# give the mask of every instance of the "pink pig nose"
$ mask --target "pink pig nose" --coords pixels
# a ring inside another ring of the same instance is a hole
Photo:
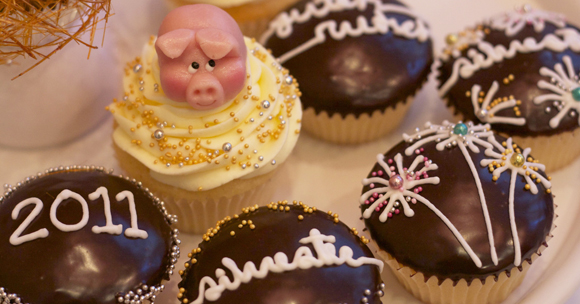
[[[201,110],[206,110],[216,108],[220,106],[225,102],[224,91],[222,86],[215,76],[208,73],[194,75],[193,76],[187,88],[186,95],[186,100],[194,109]]]

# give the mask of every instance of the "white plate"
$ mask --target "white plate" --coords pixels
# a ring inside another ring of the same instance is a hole
[[[340,220],[362,231],[362,223],[359,219],[358,198],[362,188],[361,179],[365,177],[375,162],[375,154],[384,152],[401,139],[402,132],[408,132],[428,120],[438,123],[451,117],[437,96],[434,83],[430,81],[418,96],[403,124],[389,136],[369,144],[354,146],[337,146],[315,140],[303,133],[295,150],[281,169],[282,183],[274,199],[300,200],[324,210],[331,210],[340,214]],[[580,230],[574,225],[580,217],[580,199],[575,188],[580,179],[580,159],[567,168],[552,174],[553,189],[558,207],[556,211],[560,216],[556,223],[558,227],[542,257],[535,262],[521,286],[507,299],[505,303],[544,304],[580,303],[580,267]],[[120,172],[112,149],[111,132],[112,121],[110,119],[92,133],[76,141],[60,147],[42,150],[16,150],[0,147],[0,183],[15,183],[28,176],[52,166],[77,164],[106,166]],[[475,1],[451,0],[444,1],[408,0],[409,4],[429,21],[434,31],[435,43],[437,50],[447,33],[459,30],[485,17],[513,8],[518,2],[501,0]],[[153,0],[114,0],[116,16],[119,28],[107,27],[128,40],[119,43],[122,57],[125,61],[136,56],[140,47],[147,39],[149,33],[154,33],[150,25],[161,20],[163,8]],[[387,269],[383,276],[387,287],[383,302],[391,304],[408,303],[421,303],[407,293]],[[537,3],[529,0],[535,7],[549,9],[566,13],[580,25],[580,3],[576,0]],[[182,257],[176,269],[182,269],[188,251],[196,247],[201,237],[182,234]],[[178,275],[174,275],[165,292],[160,295],[158,303],[176,303]],[[575,291],[574,297],[569,299]]]

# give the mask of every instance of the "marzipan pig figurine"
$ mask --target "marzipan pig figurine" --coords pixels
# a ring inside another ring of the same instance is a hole
[[[247,52],[242,33],[233,18],[224,11],[214,6],[201,4],[178,7],[168,14],[163,21],[158,32],[158,38],[155,45],[159,60],[161,86],[164,92],[170,99],[180,102],[186,102],[199,111],[217,108],[235,97],[243,89],[246,77],[246,64]]]

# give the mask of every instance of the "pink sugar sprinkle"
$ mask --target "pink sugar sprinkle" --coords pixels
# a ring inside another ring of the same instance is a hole
[[[381,170],[379,170],[378,173],[379,176],[382,176],[384,172]]]
[[[374,202],[375,200],[375,199],[371,197],[369,200],[370,202]]]
[[[424,178],[428,178],[430,176],[425,172],[424,171],[423,176]]]
[[[414,204],[418,203],[416,202],[418,201],[414,198],[412,198],[411,202]]]
[[[415,179],[418,180],[420,179],[420,176],[416,176]]]
[[[376,192],[372,194],[373,199],[374,198],[377,198],[378,197],[378,193]]]
[[[398,210],[397,208],[395,211],[395,214],[399,214],[400,212],[399,208]]]
[[[414,193],[417,193],[418,195],[419,192],[417,188],[415,190],[414,188]]]
[[[377,176],[377,173],[376,172],[372,172],[371,176],[372,175],[373,176]]]
[[[420,185],[418,188],[419,192],[422,192],[423,190],[423,189]]]
[[[367,200],[366,199],[365,204],[369,205],[367,204],[370,204],[369,200]]]
[[[415,154],[420,154],[420,150],[418,149],[416,149],[415,152]]]
[[[426,162],[424,163],[425,167],[429,167],[430,163],[428,161],[424,161]]]
[[[374,183],[371,183],[369,186],[371,189],[375,187]]]
[[[424,157],[424,161],[427,162],[429,160],[428,157]]]
[[[403,170],[404,171],[408,171],[408,168],[404,167]]]
[[[387,163],[390,164],[394,163],[393,162],[393,160],[392,159],[388,159]]]
[[[420,148],[420,151],[423,152],[424,150],[424,148]]]
[[[385,204],[381,203],[377,206],[380,208],[382,208],[384,205]]]
[[[394,166],[390,166],[389,170],[390,168],[391,172],[392,170],[394,174],[395,167]]]
[[[383,194],[379,194],[379,198],[384,196],[383,195]]]
[[[377,206],[375,209],[376,212],[379,212],[380,210],[379,206],[378,208]]]
[[[389,212],[388,215],[389,218],[392,218],[393,214]]]

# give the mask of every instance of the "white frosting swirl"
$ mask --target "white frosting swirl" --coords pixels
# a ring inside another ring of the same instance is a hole
[[[237,97],[218,108],[205,111],[194,110],[186,103],[175,102],[166,97],[160,85],[157,58],[153,39],[145,46],[142,58],[137,58],[127,66],[124,81],[125,96],[122,101],[116,101],[108,107],[119,126],[114,130],[113,137],[117,146],[134,157],[150,169],[151,176],[160,182],[191,191],[212,189],[239,178],[249,178],[268,173],[287,158],[297,141],[302,113],[297,84],[263,47],[249,38],[245,40],[248,51],[247,67],[248,77],[244,88]]]

